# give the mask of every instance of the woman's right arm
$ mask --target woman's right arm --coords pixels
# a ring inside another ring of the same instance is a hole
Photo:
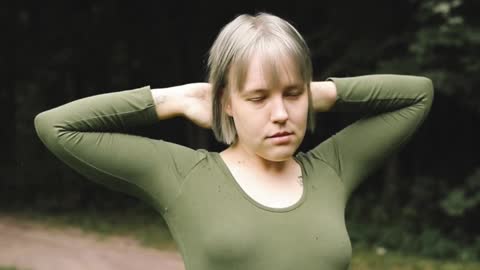
[[[35,118],[35,128],[40,139],[51,152],[74,170],[93,181],[105,185],[109,188],[127,193],[145,200],[162,212],[176,196],[182,181],[182,177],[202,158],[203,154],[186,147],[167,142],[134,135],[126,134],[127,130],[136,126],[155,124],[161,119],[182,115],[186,115],[180,105],[189,102],[173,102],[182,100],[180,94],[184,89],[193,86],[189,85],[151,90],[149,86],[130,90],[103,94],[82,98],[38,114]]]

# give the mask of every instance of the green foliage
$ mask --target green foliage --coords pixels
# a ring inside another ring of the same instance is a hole
[[[474,243],[468,244],[460,239],[447,235],[439,229],[435,227],[426,227],[420,232],[414,232],[409,229],[407,224],[370,224],[349,222],[348,226],[351,240],[354,246],[365,247],[381,247],[388,250],[400,252],[404,254],[414,254],[428,258],[442,259],[449,258],[465,261],[475,261],[480,260],[480,236]]]
[[[419,71],[433,79],[436,90],[448,96],[451,96],[472,110],[480,114],[480,93],[474,90],[480,88],[480,64],[478,60],[480,56],[480,27],[476,25],[472,17],[467,14],[469,8],[468,4],[460,0],[431,0],[427,1],[418,1],[419,7],[414,18],[418,25],[414,32],[409,37],[406,43],[408,50],[390,59],[382,59],[378,65],[379,71],[393,70],[408,71],[415,73]]]
[[[431,228],[433,229],[428,229],[422,232],[418,238],[418,245],[420,249],[421,254],[431,257],[440,258],[455,258],[460,255],[456,253],[461,250],[461,244],[457,243],[452,240],[447,238],[437,229]]]
[[[479,170],[477,169],[464,181],[456,181],[458,186],[462,186],[464,196],[457,200],[450,199],[458,192],[450,188],[451,184],[447,180],[426,176],[421,176],[396,179],[404,185],[399,185],[388,197],[379,197],[378,193],[365,186],[365,190],[360,190],[354,196],[347,211],[348,228],[352,243],[365,246],[381,246],[391,250],[396,250],[408,254],[417,254],[423,256],[441,259],[448,258],[455,258],[461,260],[480,260],[480,237],[477,232],[475,222],[469,226],[462,224],[463,220],[471,221],[473,217],[467,216],[478,207],[479,180],[478,182]],[[391,201],[397,202],[393,205]]]
[[[480,168],[477,168],[465,181],[461,186],[455,189],[448,193],[446,197],[441,201],[441,206],[447,214],[454,217],[463,216],[465,212],[469,210],[474,209],[480,205]]]
[[[429,134],[443,139],[434,147],[440,147],[460,138],[469,138],[475,129],[465,123],[466,130],[449,122],[454,121],[454,112],[460,108],[467,110],[473,114],[480,115],[480,78],[480,32],[479,21],[471,10],[477,10],[474,1],[448,0],[433,0],[421,1],[411,1],[417,6],[413,15],[409,34],[404,34],[402,39],[397,39],[389,48],[405,48],[391,53],[392,57],[385,57],[377,62],[377,71],[381,73],[387,72],[413,74],[422,74],[432,79],[436,90],[436,102],[434,110],[443,112],[439,131]],[[409,179],[403,179],[395,194],[390,194],[397,198],[404,198],[403,205],[388,205],[389,209],[383,210],[387,217],[382,221],[390,219],[416,225],[414,230],[392,229],[382,233],[386,238],[378,237],[376,241],[386,245],[392,245],[399,248],[413,247],[420,254],[437,257],[451,256],[459,258],[479,258],[478,240],[471,236],[478,235],[478,226],[474,226],[480,207],[480,170],[476,161],[465,157],[466,160],[459,159],[447,164],[451,171],[456,173],[439,177],[415,175]],[[361,204],[387,205],[386,201],[367,201],[359,199]],[[454,153],[444,150],[441,155],[458,157],[467,152],[461,151]],[[476,139],[472,135],[472,140],[451,147],[468,148]],[[433,144],[427,136],[420,146],[424,147]],[[441,107],[437,100],[446,97],[447,106]],[[473,116],[463,115],[459,120],[467,123]],[[463,136],[454,137],[442,134],[463,133]],[[370,222],[381,223],[372,214]],[[413,238],[405,236],[405,231],[412,233]],[[440,169],[438,164],[446,164],[437,160],[436,170]],[[428,155],[429,159],[438,159],[438,157]],[[362,209],[363,214],[369,210]],[[475,158],[477,153],[469,157]]]
[[[475,262],[470,262],[450,260],[445,260],[444,258],[437,260],[430,259],[417,255],[407,255],[403,253],[397,252],[378,246],[367,248],[369,247],[354,246],[351,269],[360,270],[384,270],[388,269],[403,270],[425,270],[429,269],[442,270],[475,270],[480,268],[480,264]]]

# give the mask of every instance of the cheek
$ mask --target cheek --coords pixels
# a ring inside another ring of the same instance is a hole
[[[237,130],[241,133],[248,135],[250,139],[254,139],[260,135],[267,124],[262,113],[256,112],[243,112],[242,115],[237,114],[237,116],[235,119]]]
[[[301,124],[305,123],[306,124],[308,116],[308,98],[307,100],[294,104],[292,104],[292,108],[290,111],[290,118],[297,124]]]
[[[240,140],[250,145],[257,145],[262,143],[262,139],[265,132],[265,128],[268,124],[265,115],[265,113],[257,111],[250,111],[245,110],[241,111],[234,111],[234,120],[236,129]]]

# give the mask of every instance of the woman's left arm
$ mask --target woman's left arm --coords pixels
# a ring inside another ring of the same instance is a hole
[[[310,85],[312,96],[312,101],[313,109],[317,112],[326,112],[330,110],[334,105],[336,101],[337,97],[337,90],[334,81],[313,81]]]
[[[328,163],[337,173],[344,183],[347,198],[351,193],[365,177],[382,165],[385,160],[401,148],[411,137],[423,122],[428,114],[432,105],[434,94],[432,81],[426,77],[399,75],[369,75],[345,78],[330,78],[325,82],[315,82],[311,83],[314,108],[318,111],[358,112],[362,116],[359,120],[343,129],[310,151],[313,157],[321,159]]]

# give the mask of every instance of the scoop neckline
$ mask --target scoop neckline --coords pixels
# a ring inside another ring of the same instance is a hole
[[[233,183],[237,190],[241,193],[243,197],[253,205],[261,209],[272,212],[289,212],[301,206],[305,201],[307,196],[308,190],[308,182],[303,165],[296,156],[293,156],[294,161],[300,166],[302,175],[303,183],[302,195],[301,195],[300,199],[291,205],[284,207],[273,207],[265,205],[257,201],[248,194],[240,185],[235,178],[225,162],[221,156],[219,152],[214,152],[214,155],[220,165],[222,170],[226,175]]]

